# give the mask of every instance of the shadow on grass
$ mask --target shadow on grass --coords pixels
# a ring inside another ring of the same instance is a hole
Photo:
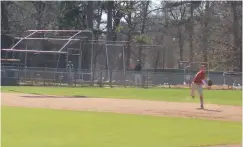
[[[36,92],[32,93],[29,94],[39,95],[43,95],[39,93],[34,93]]]
[[[15,90],[8,90],[11,92],[19,92],[21,91]]]
[[[87,98],[87,96],[83,96],[77,95],[73,96],[69,97],[71,96],[55,96],[41,95],[35,95],[33,96],[25,95],[20,97],[29,98]]]

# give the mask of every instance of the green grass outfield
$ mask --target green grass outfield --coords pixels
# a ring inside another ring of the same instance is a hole
[[[218,121],[194,119],[163,117],[122,114],[91,112],[74,111],[66,110],[54,110],[48,109],[26,108],[10,107],[2,106],[2,146],[5,147],[183,147],[222,144],[239,144],[241,141],[241,123],[235,122]]]
[[[32,87],[22,86],[6,87],[1,87],[2,92],[17,92],[35,94],[51,95],[68,96],[85,96],[89,97],[110,98],[119,98],[132,99],[155,100],[168,101],[189,102],[198,102],[198,99],[194,100],[189,96],[190,92],[189,89],[153,89],[131,88],[84,88],[50,87]],[[205,99],[205,103],[217,104],[234,105],[242,105],[242,91],[238,90],[231,91],[229,90],[204,90]]]

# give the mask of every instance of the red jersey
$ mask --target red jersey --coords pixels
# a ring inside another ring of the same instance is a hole
[[[193,80],[194,83],[199,84],[203,84],[202,81],[205,77],[205,72],[201,70],[196,74],[196,75],[194,79]]]

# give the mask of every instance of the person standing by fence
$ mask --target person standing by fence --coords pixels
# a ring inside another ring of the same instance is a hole
[[[68,78],[68,85],[72,85],[73,83],[73,71],[74,67],[71,61],[69,61],[66,67],[67,74]]]
[[[135,85],[138,86],[138,85],[141,86],[142,82],[142,74],[141,73],[142,67],[140,63],[140,60],[137,60],[137,63],[134,70],[135,70]]]

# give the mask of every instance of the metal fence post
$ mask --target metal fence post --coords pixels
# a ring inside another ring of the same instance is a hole
[[[141,81],[142,79],[141,84],[142,82],[141,88],[145,88],[146,82],[146,78],[147,74],[146,73],[146,69],[145,72],[141,72]]]
[[[149,73],[148,75],[148,69],[147,72],[147,80],[146,81],[147,87],[148,89],[148,84],[149,76],[148,78]]]
[[[91,86],[94,86],[94,73],[95,73],[93,69],[91,69]]]
[[[62,78],[60,74],[58,78],[59,82],[59,86],[61,86],[61,85],[62,81],[61,83]]]
[[[46,78],[44,76],[44,86],[46,86]],[[44,67],[44,75],[46,75],[46,67]]]
[[[76,82],[77,78],[75,77],[77,77],[77,73],[78,71],[74,69],[74,77],[73,75],[74,79],[75,84],[74,82],[75,88],[76,86]]]
[[[27,81],[26,78],[27,80],[26,76],[27,70],[27,66],[25,66],[24,69],[24,80],[22,81]]]
[[[99,83],[98,81],[99,85],[99,87],[102,87],[102,79],[103,81],[102,74],[102,70],[100,73]]]
[[[33,75],[33,71],[31,71],[31,80],[32,86],[34,86],[34,82]]]
[[[223,82],[224,80],[223,86],[227,85],[226,84],[225,72],[224,74],[223,72]]]
[[[109,85],[112,89],[112,71],[110,71],[110,72],[109,75],[110,73],[109,79],[110,77],[109,81]]]

